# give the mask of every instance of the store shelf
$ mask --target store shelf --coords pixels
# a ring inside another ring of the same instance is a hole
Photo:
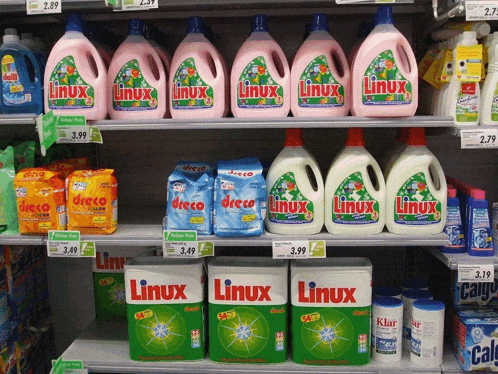
[[[0,114],[0,126],[7,125],[35,125],[36,119],[37,116],[33,114],[11,114],[13,115]]]
[[[458,254],[452,254],[442,253],[438,248],[432,247],[427,247],[427,250],[452,270],[457,270],[459,264],[470,264],[474,265],[487,264],[494,264],[494,268],[497,269],[498,267],[498,256],[488,257],[483,257],[471,256],[466,253]]]
[[[283,364],[268,365],[264,364],[258,365],[220,364],[212,363],[208,359],[190,362],[146,362],[132,361],[129,357],[129,347],[127,337],[126,323],[104,323],[93,321],[77,340],[76,339],[62,355],[63,360],[81,360],[89,372],[112,373],[197,373],[222,374],[232,373],[287,374],[310,373],[320,374],[347,373],[379,374],[396,373],[441,373],[440,367],[423,367],[412,364],[408,356],[403,357],[402,361],[397,363],[382,363],[374,361],[365,366],[342,366],[332,367],[296,365],[290,361]]]
[[[442,373],[445,374],[460,374],[464,373],[464,372],[458,363],[456,358],[449,344],[446,344],[444,353],[443,358],[443,364],[441,365]]]
[[[218,247],[241,246],[271,246],[273,241],[292,240],[325,240],[328,246],[437,246],[447,244],[447,238],[445,234],[422,236],[397,235],[386,232],[376,235],[366,235],[355,237],[341,236],[322,232],[314,235],[296,235],[288,236],[266,233],[258,237],[234,237],[200,236],[198,240],[211,241]],[[162,232],[161,225],[133,224],[120,224],[116,232],[110,235],[82,235],[82,240],[95,241],[97,245],[121,246],[162,246]],[[0,244],[36,245],[45,244],[46,237],[37,235],[10,235],[2,234],[0,238]]]

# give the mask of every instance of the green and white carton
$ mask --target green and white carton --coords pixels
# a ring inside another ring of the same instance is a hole
[[[93,260],[93,282],[96,317],[99,320],[113,320],[126,319],[126,303],[124,277],[124,264],[128,259],[141,254],[154,255],[154,250],[143,247],[98,247],[96,251],[96,256]]]
[[[125,265],[125,282],[127,309],[128,333],[131,359],[141,361],[200,360],[206,356],[204,301],[205,275],[202,260],[198,259],[167,259],[159,257],[137,257],[128,261]]]
[[[275,260],[268,258],[232,257],[230,258],[216,258],[208,263],[209,293],[209,357],[211,361],[226,363],[281,363],[287,360],[288,300],[288,262],[284,260]]]
[[[295,260],[291,262],[291,311],[292,361],[299,364],[316,365],[362,365],[370,363],[370,354],[369,347],[370,331],[372,266],[368,258],[327,258],[329,259]]]

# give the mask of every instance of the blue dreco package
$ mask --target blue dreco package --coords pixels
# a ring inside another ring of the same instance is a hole
[[[459,282],[456,274],[453,275],[454,280],[453,295],[453,301],[455,306],[485,306],[498,307],[498,278],[494,278],[494,282]]]
[[[452,312],[453,319],[452,324],[454,331],[452,331],[453,349],[458,362],[464,371],[482,370],[493,371],[498,371],[498,310],[489,308],[469,309],[465,308],[463,309],[457,309]]]
[[[213,167],[209,164],[205,163],[181,161],[176,166],[172,174],[168,177],[167,198],[166,230],[196,230],[199,235],[208,235],[212,234],[213,188],[214,184]]]
[[[214,205],[214,233],[219,236],[258,236],[262,234],[264,230],[264,220],[266,213],[266,183],[262,173],[263,168],[260,162],[256,157],[230,161],[219,161],[217,169],[218,173],[215,182]]]

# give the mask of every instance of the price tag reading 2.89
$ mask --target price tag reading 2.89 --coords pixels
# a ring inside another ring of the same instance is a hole
[[[61,0],[51,0],[53,1],[45,0],[26,0],[26,6],[27,14],[29,15],[42,14],[61,13]]]

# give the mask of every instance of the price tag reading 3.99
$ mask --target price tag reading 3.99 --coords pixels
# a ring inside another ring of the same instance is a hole
[[[57,13],[61,13],[61,0],[55,0],[51,1],[45,0],[26,0],[26,10],[28,15],[45,14]]]
[[[272,241],[272,248],[273,258],[278,259],[297,259],[320,258],[324,258],[326,253],[325,250],[325,241],[319,240],[315,241],[301,240],[295,240],[291,241]]]
[[[480,265],[468,265],[458,264],[458,282],[494,282],[494,264]]]

